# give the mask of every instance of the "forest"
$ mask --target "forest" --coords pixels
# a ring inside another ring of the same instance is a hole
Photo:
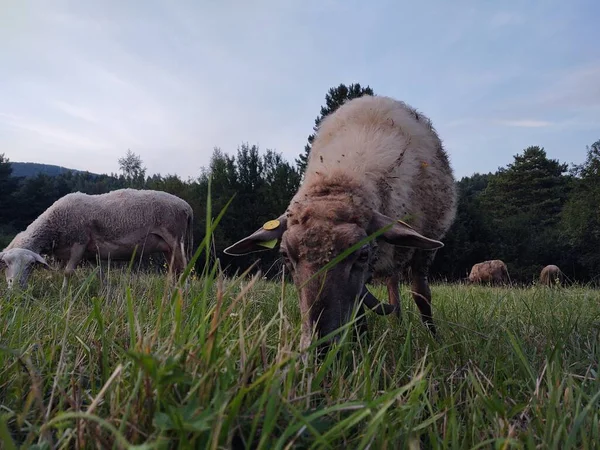
[[[459,197],[457,218],[444,240],[445,246],[439,250],[431,272],[431,279],[450,281],[464,280],[475,263],[490,259],[501,259],[507,264],[512,282],[533,283],[544,265],[557,264],[572,282],[597,284],[600,264],[600,139],[586,147],[586,160],[578,165],[549,158],[543,147],[534,144],[524,149],[517,149],[512,161],[494,172],[474,174],[457,180]],[[233,198],[214,235],[214,253],[227,273],[245,269],[258,260],[256,267],[268,277],[276,275],[280,267],[277,251],[264,252],[239,258],[229,258],[221,252],[225,247],[256,230],[261,224],[283,212],[302,179],[314,134],[310,134],[304,150],[294,162],[286,161],[280,153],[269,149],[263,151],[255,145],[243,142],[233,154],[215,147],[209,164],[193,179],[183,180],[176,175],[147,174],[140,156],[130,150],[119,160],[120,173],[98,175],[87,172],[67,171],[56,174],[40,173],[35,176],[15,176],[10,161],[0,153],[0,248],[4,248],[16,233],[22,230],[58,198],[75,191],[98,194],[125,187],[162,190],[181,197],[194,208],[194,242],[199,243],[205,232],[207,197],[210,179],[210,196],[213,218]],[[376,95],[370,87],[358,84],[342,85],[329,89],[313,128],[315,133],[322,118],[336,110],[344,101],[363,95]]]

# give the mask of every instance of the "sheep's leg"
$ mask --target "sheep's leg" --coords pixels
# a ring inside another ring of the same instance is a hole
[[[173,268],[175,275],[179,275],[185,270],[186,262],[185,253],[184,255],[183,249],[180,243],[176,243],[174,246],[174,256],[175,256],[173,264]]]
[[[168,272],[168,276],[170,280],[176,282],[178,277],[183,271],[185,268],[186,262],[185,255],[183,252],[183,248],[179,240],[167,230],[162,228],[153,232],[162,239],[167,248],[163,252],[167,262]]]
[[[169,250],[164,252],[165,259],[167,264],[167,276],[170,281],[172,281],[176,278],[173,272],[173,264],[175,259],[175,255],[173,251]]]
[[[63,280],[62,289],[66,289],[68,280],[72,275],[74,273],[75,269],[83,257],[86,249],[86,245],[77,243],[71,247],[70,257],[66,265],[64,272],[64,276]]]
[[[434,336],[437,334],[435,325],[433,321],[431,303],[431,292],[428,283],[427,276],[420,274],[414,274],[412,282],[412,297],[420,311],[422,320]]]
[[[99,256],[97,259],[97,264],[99,268],[98,276],[99,282],[101,286],[108,284],[107,274],[110,262],[108,260],[104,261]]]
[[[399,291],[399,276],[396,274],[387,279],[386,284],[388,292],[389,303],[396,307],[396,314],[400,320],[402,319],[401,304],[401,299]]]
[[[171,273],[175,281],[182,274],[185,269],[186,265],[186,258],[181,243],[176,240],[173,240],[173,244],[169,253],[169,267]]]
[[[189,262],[187,259],[185,245],[185,244],[182,238],[179,244],[179,249],[181,261],[181,271],[183,272],[188,264]]]
[[[433,321],[431,303],[431,293],[428,282],[429,268],[436,254],[436,250],[431,251],[417,250],[414,255],[413,261],[411,265],[412,273],[412,297],[420,311],[422,320],[435,338],[437,331]]]
[[[167,261],[168,269],[168,277],[171,282],[176,282],[179,275],[182,271],[178,253],[177,248],[178,247],[174,247],[170,250],[165,252],[165,257]]]

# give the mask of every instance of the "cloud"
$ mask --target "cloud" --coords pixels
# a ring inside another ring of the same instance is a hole
[[[515,110],[524,115],[570,114],[600,111],[600,61],[593,63],[552,70],[542,74],[536,74],[523,84],[522,91],[513,90],[505,99],[498,99],[496,111],[500,113],[514,114]]]
[[[502,125],[514,127],[535,128],[548,127],[553,125],[553,123],[548,121],[541,120],[523,119],[519,119],[515,120],[496,120],[495,123]]]
[[[54,106],[59,110],[77,119],[95,124],[99,123],[98,122],[98,118],[88,109],[84,107],[76,105],[61,101],[55,101]]]
[[[6,69],[0,73],[1,111],[14,117],[0,117],[3,139],[13,158],[51,158],[58,164],[88,166],[90,170],[116,170],[116,160],[129,148],[140,155],[151,173],[175,172],[183,176],[197,174],[198,167],[207,164],[214,145],[231,154],[243,141],[280,151],[290,162],[301,153],[327,89],[340,83],[370,84],[377,93],[404,100],[430,116],[444,140],[456,149],[457,166],[469,171],[474,163],[469,152],[478,151],[482,167],[502,160],[531,141],[553,142],[558,147],[561,136],[572,141],[578,129],[587,141],[595,120],[600,124],[599,51],[593,47],[598,35],[590,13],[552,0],[541,6],[461,2],[461,8],[439,1],[434,8],[415,3],[398,5],[388,0],[349,9],[340,0],[310,1],[302,3],[261,0],[251,6],[233,1],[202,4],[159,0],[142,9],[126,2],[108,0],[102,3],[61,2],[35,9],[16,7],[8,28],[0,28],[0,51],[6,51]]]
[[[83,135],[41,122],[26,118],[19,117],[12,114],[0,113],[0,124],[16,129],[36,134],[47,140],[60,142],[60,143],[75,147],[82,147],[91,150],[101,150],[106,148],[107,144],[94,139],[91,139]]]
[[[600,64],[582,66],[563,72],[549,88],[543,90],[538,99],[539,106],[545,107],[564,108],[572,110],[577,110],[595,108],[600,108]]]
[[[499,90],[491,102],[484,104],[480,102],[465,104],[472,105],[479,111],[479,116],[472,116],[464,107],[458,116],[447,121],[447,128],[456,128],[472,126],[497,126],[527,129],[543,129],[555,132],[571,132],[577,130],[597,130],[600,120],[600,64],[593,63],[565,68],[557,68],[542,73],[524,72],[511,78],[508,82],[498,84]],[[496,90],[495,86],[490,86],[487,90],[489,96],[490,89]]]

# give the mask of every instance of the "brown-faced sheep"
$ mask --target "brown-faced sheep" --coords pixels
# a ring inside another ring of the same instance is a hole
[[[267,222],[262,228],[226,249],[225,254],[238,255],[264,250],[276,241],[280,242],[280,252],[292,275],[299,292],[302,321],[302,349],[309,345],[314,326],[320,336],[328,334],[347,322],[358,297],[363,297],[366,305],[383,314],[400,309],[399,283],[401,274],[410,268],[413,298],[420,310],[424,322],[434,334],[428,273],[437,249],[443,246],[441,240],[453,222],[456,212],[456,191],[453,173],[441,141],[428,118],[403,102],[380,96],[365,96],[347,102],[322,121],[313,144],[303,182],[284,213],[274,221]],[[381,304],[365,287],[371,277],[386,281],[390,305]],[[338,264],[315,276],[319,270],[347,249],[386,227],[385,232],[357,249]]]
[[[488,283],[494,285],[505,284],[510,282],[508,271],[507,267],[503,261],[499,260],[491,260],[479,263],[478,263],[473,266],[469,275],[469,282],[474,283]]]
[[[540,274],[540,283],[543,285],[550,286],[561,285],[564,279],[564,275],[557,265],[546,265],[542,270]]]
[[[184,269],[191,254],[193,241],[192,234],[193,211],[189,204],[176,196],[161,191],[122,189],[99,195],[90,195],[78,192],[65,195],[54,203],[13,240],[0,254],[0,266],[6,266],[6,279],[10,288],[17,279],[22,287],[26,286],[28,277],[33,265],[48,266],[40,253],[52,254],[59,262],[66,263],[65,275],[70,275],[80,261],[97,257],[103,260],[129,260],[135,251],[138,256],[160,252],[164,253],[173,273],[177,274]]]

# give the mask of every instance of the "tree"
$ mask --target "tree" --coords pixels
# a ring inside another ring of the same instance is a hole
[[[277,252],[266,252],[233,258],[221,253],[224,248],[244,236],[253,232],[263,223],[281,214],[288,205],[299,184],[300,176],[294,166],[283,159],[282,155],[272,150],[268,150],[261,156],[258,146],[244,143],[239,147],[235,156],[230,156],[223,152],[219,148],[215,148],[208,168],[204,168],[198,182],[198,196],[205,200],[201,203],[206,204],[206,193],[209,177],[211,181],[211,193],[212,217],[216,216],[233,196],[233,200],[214,234],[214,246],[224,267],[229,271],[244,270],[259,259],[257,267],[267,273],[279,256]],[[203,221],[202,213],[197,220]],[[274,274],[273,269],[268,275]]]
[[[600,186],[600,140],[598,140],[590,146],[586,146],[586,161],[580,165],[574,165],[572,171],[573,175],[580,177],[585,180],[590,181],[596,186]]]
[[[566,199],[568,182],[568,178],[562,175],[567,172],[568,165],[547,157],[545,150],[537,146],[530,146],[524,150],[522,155],[515,155],[513,163],[504,168],[499,169],[497,175],[490,183],[486,191],[486,198],[492,210],[496,212],[495,218],[500,221],[507,217],[522,214],[528,214],[535,225],[539,225],[556,223],[559,219],[559,214]]]
[[[296,168],[283,159],[282,155],[271,150],[267,150],[263,157],[263,178],[265,182],[261,196],[269,206],[269,212],[272,214],[281,214],[286,208],[299,187],[300,181],[300,174]]]
[[[2,228],[7,227],[14,215],[13,206],[14,206],[13,195],[17,188],[17,179],[12,176],[12,169],[10,161],[4,154],[0,154],[0,227]]]
[[[566,201],[571,183],[571,177],[565,174],[569,166],[547,157],[545,150],[537,146],[532,146],[525,149],[522,154],[514,155],[514,162],[505,168],[501,168],[490,181],[482,197],[482,206],[487,212],[494,230],[494,254],[489,257],[503,259],[508,264],[511,277],[530,280],[539,273],[540,265],[549,260],[555,260],[562,250],[561,241],[557,233],[562,209]]]
[[[600,271],[600,255],[597,250],[600,243],[600,190],[600,139],[587,148],[586,161],[580,165],[574,165],[571,172],[575,179],[573,189],[565,206],[562,215],[562,227],[566,236],[575,260],[578,278],[588,278],[596,276]]]
[[[14,200],[16,205],[27,205],[27,208],[19,208],[18,214],[13,220],[14,227],[18,230],[22,230],[26,227],[58,199],[60,195],[57,191],[55,177],[49,176],[41,173],[34,177],[25,178],[14,195]]]
[[[364,88],[358,83],[347,86],[341,83],[339,86],[330,88],[325,97],[326,106],[321,106],[320,113],[315,120],[315,124],[313,128],[314,133],[308,137],[308,142],[305,146],[304,152],[295,160],[301,177],[306,168],[315,135],[322,120],[328,115],[334,112],[343,104],[349,100],[367,95],[374,95],[373,90],[368,86]]]
[[[140,188],[144,185],[146,169],[143,165],[141,157],[128,149],[126,155],[118,160],[120,170],[127,181],[130,187],[136,187]]]
[[[431,269],[432,273],[447,279],[461,279],[466,277],[474,264],[490,258],[494,253],[494,244],[493,235],[486,210],[482,206],[481,197],[494,175],[490,173],[486,174],[476,173],[469,177],[463,177],[457,184],[457,195],[458,199],[457,214],[454,222],[447,234],[442,240],[445,245],[437,253]]]

